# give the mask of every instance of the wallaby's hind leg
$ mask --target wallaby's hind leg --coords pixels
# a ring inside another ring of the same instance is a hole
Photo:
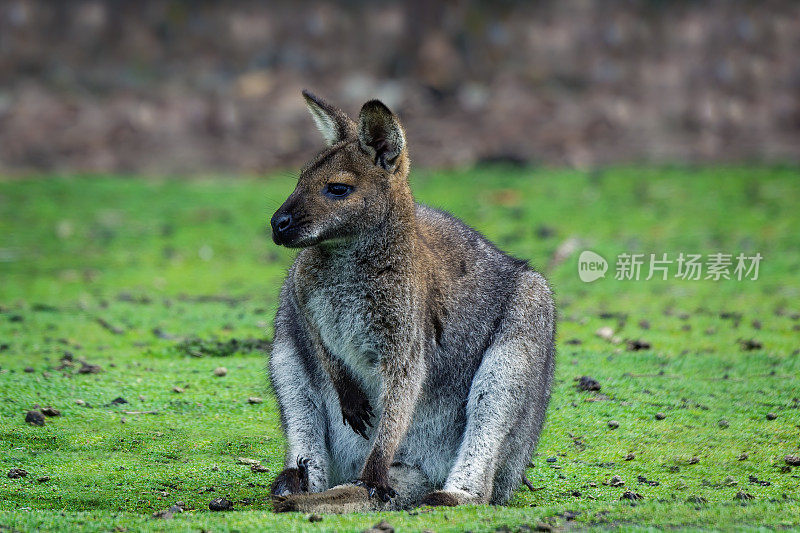
[[[495,478],[492,496],[490,502],[495,503],[507,502],[514,490],[519,487],[527,465],[538,441],[544,421],[544,416],[527,416],[520,419],[511,431],[502,447],[504,453]],[[536,390],[530,390],[530,396],[524,401],[530,405],[547,405],[549,393],[549,387]],[[554,364],[554,355],[549,359],[550,365],[544,374],[552,375]]]
[[[275,512],[282,512],[296,511],[300,512],[333,513],[365,512],[370,511],[392,511],[408,509],[418,506],[424,496],[432,489],[432,485],[427,477],[420,469],[396,463],[389,468],[389,481],[398,493],[396,497],[385,503],[378,498],[370,497],[366,488],[352,484],[343,484],[320,493],[295,494],[282,498],[277,498],[275,504]]]
[[[498,476],[505,477],[505,481],[498,479],[501,485],[508,485],[508,476],[516,476],[516,485],[520,482],[522,472],[528,461],[545,416],[552,378],[555,313],[549,289],[541,276],[533,272],[520,273],[517,287],[508,303],[505,317],[500,324],[473,380],[467,403],[467,423],[455,463],[441,491],[432,492],[422,502],[429,505],[457,505],[469,503],[505,503],[511,491],[507,486],[499,487],[501,494],[496,493],[494,485]],[[520,447],[515,450],[508,447],[511,443]]]

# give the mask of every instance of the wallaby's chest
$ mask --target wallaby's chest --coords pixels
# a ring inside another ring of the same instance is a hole
[[[307,312],[320,334],[323,343],[332,355],[341,359],[356,374],[367,382],[374,381],[378,375],[377,366],[380,350],[375,332],[373,302],[369,297],[368,288],[356,285],[334,285],[317,289],[310,293],[306,302]]]

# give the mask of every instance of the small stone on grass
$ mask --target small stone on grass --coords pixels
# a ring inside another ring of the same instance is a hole
[[[40,409],[42,413],[43,414],[48,417],[56,417],[61,416],[61,412],[57,409],[54,408],[50,406],[48,406]]]
[[[595,334],[599,337],[605,340],[611,341],[614,335],[614,331],[610,326],[605,326],[596,330]]]

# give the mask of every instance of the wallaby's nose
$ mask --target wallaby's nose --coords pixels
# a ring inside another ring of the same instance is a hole
[[[287,213],[279,214],[276,213],[271,220],[271,224],[274,234],[278,235],[287,230],[290,226],[292,222],[292,218],[290,214]]]

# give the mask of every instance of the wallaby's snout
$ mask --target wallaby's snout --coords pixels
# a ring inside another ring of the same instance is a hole
[[[290,247],[295,247],[303,238],[305,230],[303,222],[307,217],[301,216],[302,205],[298,205],[296,198],[296,194],[292,194],[278,209],[273,215],[270,221],[272,232],[272,237],[275,244]]]
[[[281,245],[286,243],[286,238],[292,229],[293,218],[291,213],[285,211],[283,205],[272,217],[270,222],[272,230],[272,237],[275,244]]]

